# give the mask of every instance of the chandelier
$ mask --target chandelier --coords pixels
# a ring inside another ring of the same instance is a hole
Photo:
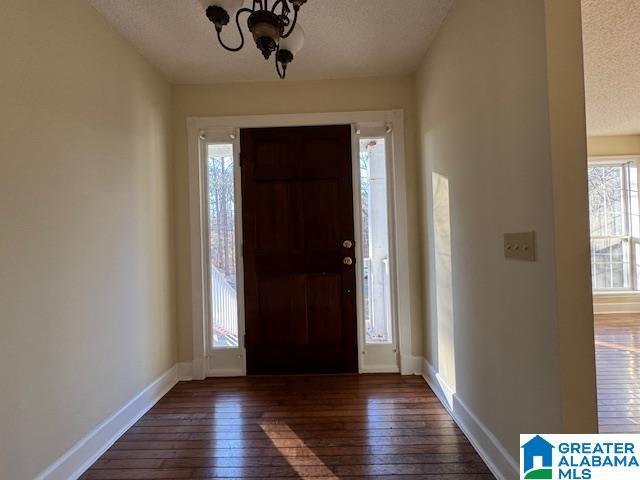
[[[268,0],[252,0],[251,8],[243,7],[244,0],[203,0],[207,18],[214,24],[219,42],[224,49],[233,52],[241,50],[246,42],[240,22],[241,15],[247,14],[247,26],[252,35],[256,45],[267,61],[275,51],[275,65],[278,75],[281,79],[285,78],[288,65],[293,61],[294,57],[304,44],[304,33],[302,27],[297,23],[299,8],[308,0],[274,0],[270,9]],[[238,46],[230,47],[223,41],[221,34],[224,26],[228,24],[235,13],[235,21],[240,37],[240,42]]]

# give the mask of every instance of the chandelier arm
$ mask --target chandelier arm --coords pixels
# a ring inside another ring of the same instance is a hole
[[[282,4],[282,10],[280,16],[280,17],[284,17],[289,11],[287,4],[287,0],[276,0],[272,6],[270,10],[271,12],[275,14],[276,13],[276,9],[278,5]]]
[[[275,56],[274,54],[275,60],[275,64],[277,73],[280,79],[284,79],[286,75],[286,66],[285,68],[281,70],[280,65],[278,59],[279,47],[278,45],[276,52]]]
[[[285,38],[289,37],[296,25],[298,16],[298,10],[300,9],[294,9],[294,16],[289,28],[289,30],[281,35],[281,38]]]
[[[283,0],[275,0],[275,1],[272,5],[272,6],[270,10],[274,14],[277,7],[282,1]]]
[[[217,35],[220,45],[225,49],[232,52],[236,52],[242,49],[245,41],[239,19],[241,13],[247,12],[252,13],[252,10],[248,8],[241,8],[236,14],[236,25],[241,38],[241,41],[238,47],[230,47],[226,45],[222,39],[220,30],[217,30]]]

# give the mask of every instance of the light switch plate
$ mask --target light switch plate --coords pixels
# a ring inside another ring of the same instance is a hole
[[[508,233],[504,234],[504,254],[505,258],[527,261],[536,261],[535,232],[531,231],[532,232]]]

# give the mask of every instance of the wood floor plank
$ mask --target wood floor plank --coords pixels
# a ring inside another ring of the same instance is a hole
[[[482,480],[494,478],[461,431],[422,379],[391,374],[369,375],[246,377],[179,383],[120,438],[81,478],[87,480],[147,479],[286,478],[323,479],[374,478],[450,480]]]
[[[621,315],[595,315],[595,331],[599,429],[601,433],[640,433],[640,364],[640,315],[627,314]]]

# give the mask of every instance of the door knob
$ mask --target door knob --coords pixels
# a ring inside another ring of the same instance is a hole
[[[352,241],[348,240],[344,240],[343,243],[343,247],[349,249],[347,248],[351,248],[353,245]]]
[[[350,257],[344,257],[343,260],[343,264],[346,265],[352,265],[353,263],[353,259]]]

